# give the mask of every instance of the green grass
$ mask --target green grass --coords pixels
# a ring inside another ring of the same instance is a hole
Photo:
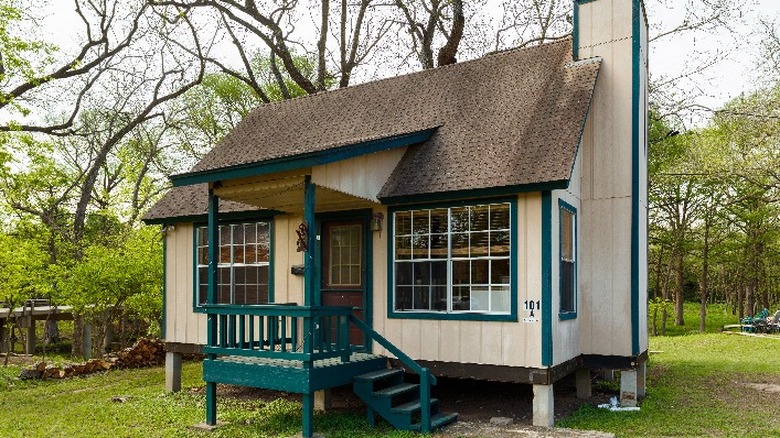
[[[289,437],[299,432],[301,425],[301,405],[282,398],[269,402],[222,397],[218,398],[219,420],[227,423],[209,435],[189,428],[203,421],[205,414],[205,397],[202,390],[203,384],[200,378],[202,370],[200,363],[185,363],[183,373],[183,392],[169,395],[163,391],[164,369],[122,370],[60,381],[20,381],[16,379],[20,368],[15,366],[0,367],[0,436],[5,437],[213,437]],[[336,412],[315,416],[315,429],[331,437],[377,437],[384,436],[403,437],[416,435],[392,430],[386,424],[371,430],[367,425],[364,412]],[[124,402],[111,401],[115,396],[128,397]]]
[[[641,412],[611,412],[588,406],[581,408],[570,417],[559,422],[557,426],[613,432],[619,437],[649,436],[654,437],[757,437],[780,436],[780,400],[775,393],[762,392],[748,384],[765,384],[780,385],[780,369],[775,354],[780,348],[780,339],[765,339],[723,334],[697,334],[686,336],[650,338],[650,349],[658,352],[651,355],[649,360],[647,397],[641,404]]]

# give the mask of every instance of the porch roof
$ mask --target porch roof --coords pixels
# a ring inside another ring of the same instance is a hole
[[[235,177],[248,177],[316,165],[323,159],[332,161],[404,146],[409,147],[375,198],[387,202],[415,196],[501,188],[520,191],[525,187],[567,187],[600,66],[600,59],[572,62],[572,41],[568,38],[557,42],[492,54],[480,59],[261,106],[252,112],[196,165],[187,173],[171,176],[174,186],[220,181]],[[158,218],[179,214],[173,202],[163,199],[146,217]],[[165,198],[193,194],[176,186]]]

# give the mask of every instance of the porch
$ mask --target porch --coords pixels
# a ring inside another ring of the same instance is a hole
[[[303,413],[302,436],[308,437],[313,435],[314,392],[321,390],[352,384],[355,392],[367,405],[368,421],[373,425],[377,413],[398,429],[428,432],[456,420],[457,414],[438,413],[438,401],[430,397],[430,386],[437,384],[434,376],[354,315],[354,308],[345,306],[251,305],[206,305],[208,328],[208,340],[202,351],[207,355],[203,363],[203,379],[206,383],[206,424],[217,425],[216,383],[221,383],[298,393],[303,395]],[[371,346],[375,341],[420,377],[420,384],[404,383],[402,370],[388,369],[388,357],[371,354]],[[366,335],[367,345],[351,345],[349,341],[350,328],[356,328]]]

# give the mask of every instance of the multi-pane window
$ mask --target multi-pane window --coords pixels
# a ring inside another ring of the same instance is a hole
[[[561,205],[560,212],[560,295],[561,299],[560,310],[561,314],[573,314],[576,310],[576,264],[575,229],[576,225],[574,208],[565,205]]]
[[[260,304],[269,302],[270,227],[268,222],[248,223],[219,225],[219,251],[217,304]],[[208,227],[198,227],[197,232],[197,277],[198,305],[206,302],[208,287]]]
[[[359,224],[351,224],[349,225],[335,225],[330,227],[328,237],[330,242],[329,249],[329,286],[354,287],[362,286],[362,243],[361,234],[362,226]]]
[[[398,211],[394,213],[394,310],[457,313],[473,312],[503,314],[510,314],[510,285],[511,223],[509,202],[459,207]]]

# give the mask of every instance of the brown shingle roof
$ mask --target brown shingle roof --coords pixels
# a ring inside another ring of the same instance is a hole
[[[569,179],[600,64],[599,60],[572,63],[571,39],[528,48],[509,50],[475,60],[262,106],[252,112],[188,173],[193,174],[323,151],[342,146],[438,127],[432,137],[424,143],[410,147],[379,195],[383,198],[565,181]]]
[[[187,218],[190,219],[195,217],[202,216],[208,213],[208,184],[195,184],[195,185],[176,187],[170,190],[144,215],[143,220],[150,223],[161,222],[165,219]],[[257,207],[251,206],[228,200],[221,199],[219,205],[219,211],[222,213],[228,213],[250,211],[258,211]]]

